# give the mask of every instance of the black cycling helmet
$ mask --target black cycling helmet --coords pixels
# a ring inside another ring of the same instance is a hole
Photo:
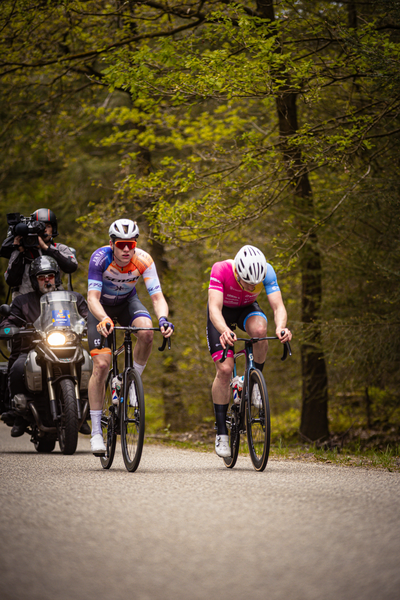
[[[35,221],[39,221],[52,224],[52,231],[53,229],[52,236],[53,238],[58,235],[57,226],[57,220],[55,214],[50,209],[42,208],[37,210],[31,214],[31,219]]]
[[[52,273],[55,275],[55,287],[58,288],[61,284],[61,278],[59,265],[55,259],[49,256],[41,255],[32,261],[29,268],[29,275],[32,286],[35,291],[39,291],[39,288],[37,278],[38,275],[44,275]]]

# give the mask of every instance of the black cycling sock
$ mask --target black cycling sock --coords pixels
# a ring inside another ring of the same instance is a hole
[[[217,435],[227,435],[228,433],[226,422],[226,416],[229,404],[221,405],[214,403],[214,409],[216,418],[217,430]]]
[[[263,369],[265,362],[261,363],[254,362],[255,367],[262,372],[263,370]]]

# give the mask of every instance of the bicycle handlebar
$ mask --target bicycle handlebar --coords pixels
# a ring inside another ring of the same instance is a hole
[[[115,326],[114,329],[116,330],[120,330],[127,331],[131,333],[134,333],[138,331],[158,331],[162,332],[160,327],[145,327],[125,326],[127,327],[119,326]],[[162,345],[157,349],[160,351],[164,351],[166,346],[168,340],[168,348],[170,351],[171,347],[171,339],[169,338],[164,338],[163,341]],[[108,322],[106,325],[107,329],[109,329],[110,325]]]
[[[246,346],[251,345],[260,341],[269,340],[280,340],[276,335],[272,337],[252,338],[237,338],[236,341],[244,341]],[[291,347],[289,342],[284,342],[283,354],[281,358],[282,361],[286,360],[287,356],[292,356]],[[218,361],[222,363],[226,360],[229,348],[228,345],[224,350],[221,359]]]
[[[157,349],[160,351],[164,351],[166,346],[168,340],[168,348],[170,351],[171,347],[171,339],[169,338],[163,338],[163,342],[161,346]]]

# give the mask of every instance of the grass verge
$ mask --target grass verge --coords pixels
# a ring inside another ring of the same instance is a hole
[[[270,460],[289,460],[313,462],[317,462],[345,467],[360,467],[364,468],[386,470],[390,472],[400,472],[400,445],[387,444],[385,448],[371,447],[365,447],[360,438],[357,443],[353,441],[347,445],[329,447],[329,442],[322,447],[315,444],[307,444],[275,438],[271,444],[270,455]],[[203,452],[214,452],[214,446],[215,432],[203,428],[196,431],[178,433],[174,433],[166,429],[157,433],[146,434],[145,442],[165,445],[181,449],[188,449]],[[241,438],[240,455],[248,455],[247,440],[245,434]]]
[[[330,430],[337,432],[331,434],[329,440],[319,444],[305,443],[299,433],[300,413],[299,409],[292,409],[271,417],[271,444],[270,459],[275,460],[289,460],[317,462],[345,467],[357,467],[386,470],[390,472],[400,472],[400,424],[394,423],[390,426],[376,422],[374,428],[370,427],[357,415],[345,419],[342,411],[340,419],[330,419]],[[160,443],[179,448],[207,452],[214,452],[215,431],[213,418],[206,419],[193,430],[179,433],[170,431],[169,427],[161,430],[159,421],[148,424],[146,414],[146,443]],[[240,455],[248,454],[246,435],[241,435]]]

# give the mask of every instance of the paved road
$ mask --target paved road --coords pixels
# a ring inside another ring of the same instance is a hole
[[[400,527],[400,474],[289,461],[271,461],[263,474],[253,471],[249,457],[240,457],[234,470],[227,470],[215,455],[145,445],[140,469],[132,475],[126,471],[119,452],[111,471],[102,471],[99,460],[90,455],[88,438],[81,436],[77,453],[71,458],[57,452],[47,455],[37,455],[27,435],[14,441],[9,436],[10,429],[0,423],[0,468],[1,474],[0,509],[0,597],[4,600],[207,600],[215,599],[245,600],[397,600],[400,596]]]

